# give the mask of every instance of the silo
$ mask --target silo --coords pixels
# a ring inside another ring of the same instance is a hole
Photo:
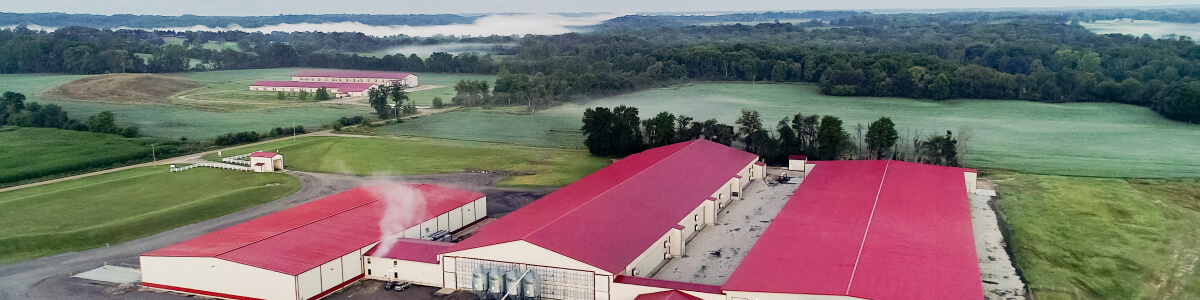
[[[535,272],[531,272],[522,279],[523,298],[532,300],[540,298],[540,282]]]
[[[471,285],[472,291],[478,295],[482,296],[488,292],[488,278],[489,270],[481,266],[477,266],[472,274],[472,278]]]
[[[514,270],[509,270],[505,275],[506,289],[512,299],[516,299],[522,296],[521,290],[521,286],[519,277],[520,275]]]
[[[503,271],[497,270],[488,273],[488,293],[491,299],[497,299],[502,297],[505,291],[505,281],[504,279],[505,275]]]

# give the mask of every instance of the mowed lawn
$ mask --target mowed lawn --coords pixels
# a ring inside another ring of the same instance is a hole
[[[19,181],[33,179],[68,172],[78,171],[101,167],[105,167],[124,162],[144,159],[148,161],[151,154],[151,148],[139,139],[130,139],[117,135],[46,128],[10,127],[0,127],[0,171],[0,187]]]
[[[244,172],[206,168],[196,168],[184,172],[170,173],[165,166],[139,168],[0,193],[0,263],[10,262],[71,251],[76,251],[129,241],[185,225],[232,213],[249,207],[279,199],[300,190],[300,181],[286,174]]]
[[[960,100],[930,101],[898,98],[840,97],[821,95],[815,86],[788,84],[700,83],[670,88],[655,89],[599,99],[581,104],[568,103],[529,114],[517,114],[499,110],[471,109],[429,116],[377,129],[380,134],[406,135],[542,146],[582,147],[583,136],[579,134],[583,112],[588,107],[637,106],[640,118],[647,119],[662,111],[689,116],[697,120],[713,119],[733,125],[743,108],[760,111],[765,126],[773,129],[780,120],[798,113],[838,116],[844,121],[844,129],[854,136],[856,124],[866,125],[880,117],[890,117],[906,141],[900,145],[910,145],[913,137],[945,134],[948,129],[961,138],[968,134],[966,164],[971,167],[1003,168],[1038,174],[1109,177],[1200,177],[1200,126],[1167,120],[1144,107],[1107,103],[1071,103],[1059,104],[1009,100]]]
[[[1000,172],[985,175],[998,183],[998,209],[1011,227],[1010,246],[1015,254],[1016,263],[1039,299],[1200,299],[1200,205],[1200,179],[1117,179],[1064,177]]]
[[[360,138],[356,137],[303,137],[294,142],[290,139],[224,152],[227,156],[251,152],[255,150],[278,151],[284,155],[286,168],[303,171],[365,175],[410,175],[451,173],[480,170],[500,173],[508,176],[500,184],[506,186],[533,187],[566,185],[611,163],[609,159],[590,155],[586,150],[543,148],[413,137]],[[205,159],[218,160],[215,155],[207,155]]]

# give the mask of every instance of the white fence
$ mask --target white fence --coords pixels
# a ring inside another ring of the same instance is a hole
[[[226,157],[221,159],[222,162],[228,163],[239,164],[248,166],[250,165],[250,161],[246,160],[242,160],[242,158],[250,157],[249,156],[253,153],[246,153],[248,154],[244,154],[235,156]]]
[[[243,166],[221,163],[199,163],[181,167],[172,167],[170,172],[180,172],[188,170],[192,168],[199,167],[209,167],[214,168],[235,170],[242,171],[251,171],[252,169],[247,166]]]

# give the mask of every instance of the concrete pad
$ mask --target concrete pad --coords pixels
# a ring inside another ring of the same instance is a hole
[[[1011,299],[1018,300],[1025,299],[1025,286],[1018,275],[1008,254],[1004,248],[1005,242],[1001,233],[996,213],[988,203],[991,199],[989,195],[977,194],[969,195],[970,200],[972,223],[983,288],[985,292],[985,299]]]
[[[778,214],[791,195],[799,186],[801,178],[792,178],[790,183],[770,186],[761,180],[757,180],[748,185],[742,195],[742,200],[735,200],[722,211],[718,213],[714,224],[701,229],[685,246],[684,256],[671,259],[650,278],[710,285],[723,285],[769,225]],[[776,176],[783,171],[778,168],[771,168],[767,172]]]
[[[119,284],[130,284],[140,282],[141,278],[140,270],[136,269],[109,265],[105,265],[98,268],[74,275],[72,277],[84,279]]]

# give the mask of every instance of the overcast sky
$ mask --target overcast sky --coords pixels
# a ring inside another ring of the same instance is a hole
[[[632,13],[637,12],[802,10],[837,9],[940,9],[1091,6],[1130,6],[1195,5],[1197,0],[987,0],[980,1],[960,0],[760,0],[739,1],[719,0],[588,0],[584,1],[564,0],[318,0],[198,0],[191,1],[170,0],[0,0],[0,12],[56,12],[101,14],[210,15],[238,15],[319,14],[327,13],[382,14],[488,13],[597,12]]]

